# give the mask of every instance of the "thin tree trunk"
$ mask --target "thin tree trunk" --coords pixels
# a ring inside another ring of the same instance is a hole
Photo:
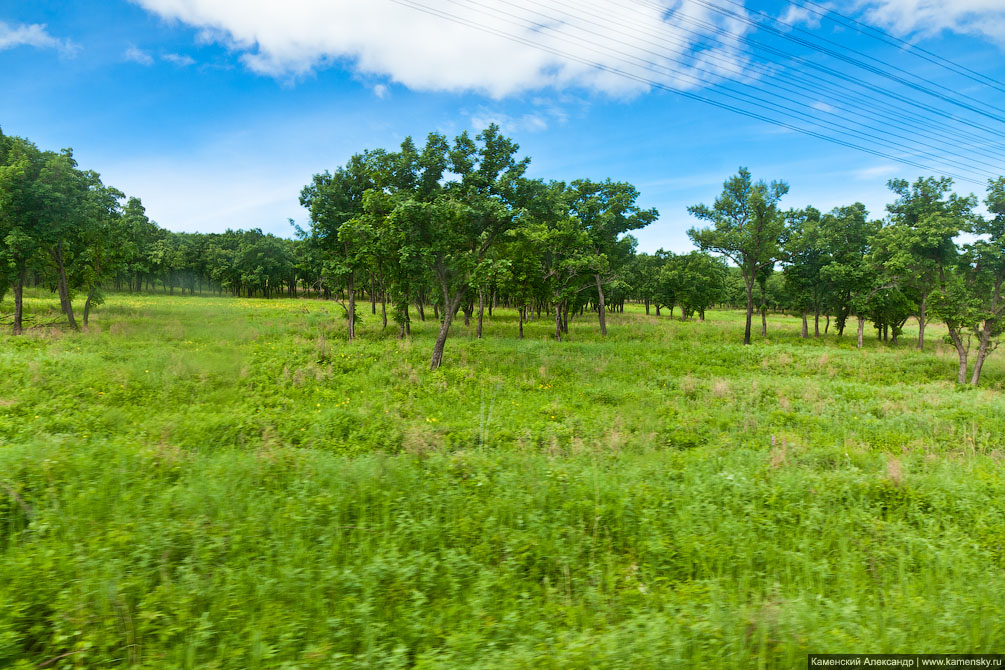
[[[84,308],[82,321],[85,328],[89,322],[89,315],[92,298],[95,292],[96,286],[92,286],[86,298]]]
[[[519,338],[522,339],[524,338],[524,317],[526,306],[521,306],[519,309]]]
[[[563,301],[563,323],[562,328],[564,333],[568,335],[568,325],[569,307],[568,300]]]
[[[66,314],[70,327],[75,330],[79,329],[73,314],[72,303],[69,295],[64,262],[63,263],[62,247],[60,243],[52,250],[52,254],[57,265],[58,271],[58,289],[63,313]]]
[[[370,283],[370,292],[371,312],[374,316],[376,313],[375,283],[374,275],[371,272]],[[385,315],[384,324],[385,329],[386,327],[386,317]]]
[[[23,295],[24,275],[23,271],[18,277],[14,286],[14,294],[15,302],[14,319],[12,333],[14,335],[18,335],[23,333]]]
[[[924,346],[924,337],[926,325],[927,297],[928,293],[923,293],[919,309],[918,321],[919,323],[919,334],[917,348],[919,350],[923,350]]]
[[[864,324],[865,320],[863,316],[858,316],[858,322],[857,345],[858,348],[862,348],[863,344]]]
[[[801,337],[805,339],[809,337],[807,315],[807,311],[804,309],[802,312],[802,324]]]
[[[743,344],[747,345],[751,344],[751,333],[753,309],[753,302],[752,281],[747,280],[746,283],[746,294],[747,299],[746,316],[745,331]]]
[[[828,313],[826,316],[826,320],[824,332],[825,336],[828,333],[829,329],[830,320],[830,316]]]
[[[476,338],[481,339],[482,338],[484,313],[485,304],[484,297],[484,289],[479,288],[478,297],[479,302],[478,307],[478,316],[476,334]]]
[[[382,326],[382,330],[386,329],[387,325],[387,318],[386,301],[387,295],[386,288],[381,280],[381,304]]]
[[[598,293],[598,310],[601,335],[606,337],[607,331],[606,327],[605,302],[605,297],[602,288],[602,284],[600,276],[598,272],[595,276]]]
[[[555,320],[555,337],[556,341],[561,342],[562,340],[562,334],[561,311],[560,306],[557,302],[554,306]]]
[[[814,337],[819,337],[820,335],[819,323],[820,317],[820,312],[818,307],[815,311],[814,322]]]
[[[348,340],[351,341],[355,339],[355,292],[354,273],[350,272],[348,276]]]
[[[979,345],[976,356],[975,365],[971,378],[970,384],[974,386],[978,385],[984,361],[989,352],[991,336],[991,326],[986,320],[981,333]]]
[[[465,291],[461,289],[452,304],[447,304],[445,289],[445,303],[444,318],[434,346],[430,370],[436,370],[441,366],[444,347],[447,338],[450,325],[454,315],[458,310],[463,299]]]
[[[958,353],[959,361],[957,380],[959,384],[965,384],[968,360],[968,348],[963,344],[962,334],[959,329],[950,327],[949,332],[950,338]]]

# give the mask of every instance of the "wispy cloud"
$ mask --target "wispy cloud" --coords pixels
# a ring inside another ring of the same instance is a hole
[[[482,108],[470,116],[471,125],[473,129],[480,131],[492,124],[499,126],[503,133],[510,135],[525,132],[540,132],[548,129],[549,123],[547,118],[538,113],[530,113],[517,116],[513,116],[486,108]]]
[[[56,49],[66,55],[73,55],[79,50],[79,46],[67,39],[61,39],[54,37],[48,33],[45,24],[28,24],[12,25],[0,20],[0,51],[15,48],[21,46],[30,46],[38,48],[49,48]]]
[[[154,61],[153,57],[146,52],[134,46],[130,46],[123,54],[123,58],[127,61],[137,63],[141,65],[148,66],[152,65]]]
[[[187,55],[172,53],[168,53],[162,56],[162,59],[166,61],[181,67],[185,67],[193,65],[196,61],[191,57]]]
[[[917,34],[930,36],[945,30],[966,34],[980,35],[1005,47],[1005,4],[1000,0],[860,0],[859,4],[865,9],[864,16],[866,20],[901,35]]]
[[[379,99],[386,99],[390,95],[390,91],[387,85],[383,84],[376,84],[372,89],[375,96]]]
[[[866,180],[873,181],[882,178],[891,177],[904,169],[899,166],[891,164],[881,164],[872,166],[861,168],[853,172],[853,176],[860,180]]]

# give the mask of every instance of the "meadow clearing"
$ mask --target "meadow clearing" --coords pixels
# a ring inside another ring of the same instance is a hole
[[[1005,646],[1005,354],[990,357],[979,389],[954,385],[955,355],[934,326],[925,353],[913,350],[910,327],[896,349],[867,334],[865,349],[855,350],[854,332],[800,340],[800,319],[770,314],[768,337],[742,347],[743,313],[711,310],[705,323],[648,317],[637,304],[608,316],[609,335],[601,339],[594,314],[573,319],[567,342],[551,341],[555,323],[543,315],[517,340],[517,312],[500,308],[485,323],[485,340],[456,320],[440,370],[427,369],[437,323],[412,321],[412,339],[401,341],[366,309],[355,342],[345,343],[342,311],[332,302],[112,294],[83,333],[36,327],[21,337],[0,336],[0,666],[15,668],[764,668],[805,666],[808,652],[1001,652]],[[26,313],[35,323],[57,320],[59,299],[36,292],[26,297]]]

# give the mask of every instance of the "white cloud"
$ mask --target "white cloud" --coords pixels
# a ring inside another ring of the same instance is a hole
[[[123,54],[123,57],[126,61],[133,62],[146,66],[152,65],[154,61],[151,55],[134,46],[130,46]]]
[[[572,59],[519,43],[385,0],[291,0],[281,3],[270,0],[132,0],[164,18],[181,21],[199,30],[200,40],[220,42],[242,53],[242,61],[254,72],[284,78],[302,76],[338,61],[348,61],[358,74],[382,76],[417,90],[476,91],[499,97],[533,89],[579,87],[619,96],[646,91],[647,84],[630,80],[574,60],[579,59],[620,70],[676,88],[697,88],[703,84],[693,78],[695,63],[718,79],[741,75],[746,64],[734,40],[714,49],[694,50],[693,19],[741,34],[749,28],[738,19],[721,16],[692,0],[664,0],[626,5],[616,0],[600,0],[576,12],[541,3],[493,0],[475,5],[439,0],[421,0],[421,4],[571,55]],[[672,61],[683,57],[688,66]],[[723,56],[735,64],[722,65]]]
[[[471,125],[473,129],[479,131],[495,123],[505,135],[511,135],[523,132],[537,132],[547,130],[549,121],[539,113],[529,113],[517,117],[483,108],[471,115]]]
[[[933,35],[945,30],[961,33],[980,35],[1005,47],[1005,3],[1001,0],[859,0],[865,11],[865,19],[902,36],[912,34]]]
[[[22,46],[31,46],[39,48],[53,48],[71,56],[80,48],[69,40],[55,38],[47,32],[45,24],[29,24],[13,25],[0,21],[0,51]]]
[[[374,95],[380,99],[384,99],[388,97],[390,93],[389,88],[384,84],[376,84],[373,88]]]
[[[855,178],[860,180],[873,181],[892,177],[905,169],[903,166],[891,164],[880,164],[858,169],[852,173]]]
[[[174,53],[167,53],[162,56],[162,59],[181,67],[185,67],[193,65],[196,61],[191,57],[187,55],[182,55]]]
[[[816,28],[820,26],[822,17],[820,16],[819,11],[811,11],[804,7],[793,4],[787,6],[787,11],[779,19],[784,22],[795,25],[802,24],[810,28]]]

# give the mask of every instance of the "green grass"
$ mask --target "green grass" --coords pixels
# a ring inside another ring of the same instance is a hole
[[[414,322],[412,341],[400,342],[367,312],[358,342],[347,345],[337,305],[315,301],[112,295],[83,334],[43,328],[0,340],[0,666],[63,668],[633,668],[805,666],[807,652],[993,652],[1005,648],[1005,414],[1003,358],[990,358],[979,390],[956,388],[953,352],[932,333],[928,352],[914,352],[908,332],[897,349],[871,339],[856,351],[853,336],[800,340],[798,318],[770,316],[768,340],[742,347],[742,313],[713,311],[705,324],[647,317],[636,307],[609,317],[610,335],[602,340],[590,314],[572,321],[569,342],[549,341],[553,323],[544,316],[518,341],[515,312],[501,309],[488,322],[481,342],[459,323],[447,344],[444,369],[427,371],[435,324]],[[57,302],[38,293],[27,302],[35,322],[54,321]]]

